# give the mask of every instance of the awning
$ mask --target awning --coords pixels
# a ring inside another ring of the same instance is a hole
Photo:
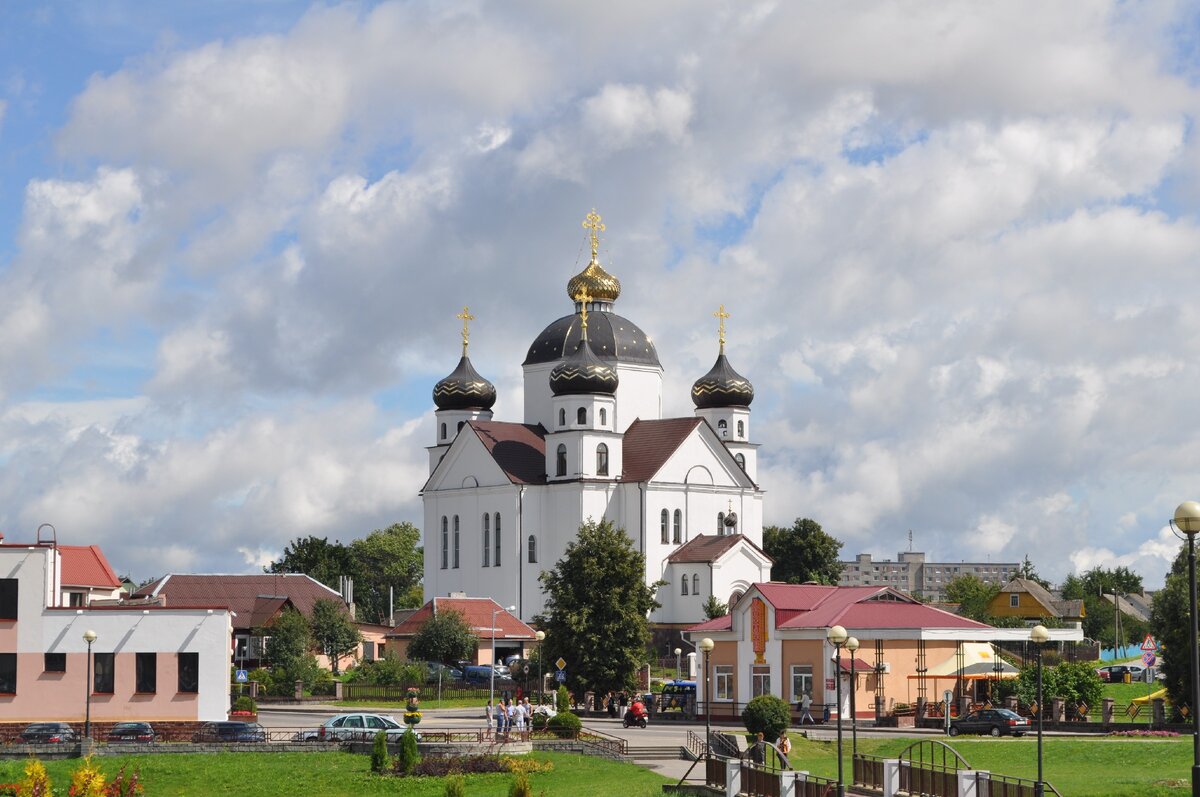
[[[854,669],[856,674],[861,673],[874,671],[874,666],[862,659],[854,657]],[[839,658],[838,661],[840,668],[843,672],[848,673],[851,671],[850,658]]]
[[[954,654],[944,661],[922,673],[910,675],[908,679],[945,680],[983,680],[1008,679],[1019,677],[1019,670],[996,654],[990,643],[962,643],[962,656]]]

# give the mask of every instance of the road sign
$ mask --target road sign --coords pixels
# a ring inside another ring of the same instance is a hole
[[[243,669],[237,669],[235,675],[235,681],[238,683],[245,683],[249,682],[247,670]]]
[[[1148,633],[1140,647],[1141,650],[1146,651],[1153,651],[1157,650],[1157,645],[1152,635]]]
[[[1143,663],[1148,667],[1153,667],[1156,663],[1156,655],[1152,652],[1147,652],[1143,654],[1142,659]]]
[[[565,683],[566,679],[566,674],[565,670],[560,669],[555,672],[555,680],[561,683]]]
[[[567,662],[560,656],[555,663],[556,667],[560,670],[564,670],[567,666]]]

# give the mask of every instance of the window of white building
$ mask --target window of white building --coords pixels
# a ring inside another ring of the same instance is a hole
[[[718,664],[713,667],[714,692],[713,699],[723,701],[732,701],[734,693],[734,674],[733,665],[728,665]]]

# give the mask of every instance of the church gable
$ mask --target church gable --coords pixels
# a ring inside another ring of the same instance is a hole
[[[468,487],[509,485],[511,481],[476,433],[468,425],[459,433],[428,480],[423,491],[427,493],[445,490],[455,490]]]
[[[752,488],[756,487],[706,422],[700,422],[693,428],[650,478],[655,482],[679,484],[685,483],[737,488]]]

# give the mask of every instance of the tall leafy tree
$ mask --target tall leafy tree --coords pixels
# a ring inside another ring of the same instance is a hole
[[[824,584],[837,585],[843,568],[839,561],[839,551],[844,543],[825,533],[817,521],[806,518],[798,518],[790,528],[771,526],[763,529],[763,549],[773,559],[772,580],[795,584],[813,581]]]
[[[993,620],[988,610],[989,604],[1002,588],[998,585],[990,585],[970,573],[952,579],[945,587],[945,593],[948,601],[959,604],[959,614],[973,620],[980,622],[989,622]]]
[[[703,610],[707,619],[711,620],[725,615],[729,613],[729,606],[714,595],[710,595],[704,603]]]
[[[461,613],[454,610],[442,610],[430,617],[418,630],[410,642],[407,649],[409,659],[415,661],[429,661],[451,664],[474,655],[479,641]]]
[[[397,607],[417,607],[422,601],[420,584],[423,570],[423,554],[420,545],[421,531],[410,523],[405,522],[372,531],[365,537],[344,545],[340,542],[312,536],[296,539],[286,547],[283,556],[263,569],[270,573],[303,573],[334,589],[338,588],[341,575],[354,580],[354,596],[358,619],[368,622],[385,623],[393,607],[388,603],[389,587]]]
[[[310,623],[311,635],[318,647],[330,660],[334,676],[340,672],[340,659],[357,651],[358,644],[362,641],[362,636],[349,617],[348,613],[339,601],[319,599],[315,602]]]
[[[1116,607],[1110,599],[1102,596],[1115,594],[1140,593],[1143,588],[1141,576],[1124,567],[1110,569],[1097,566],[1080,575],[1072,574],[1062,583],[1063,598],[1084,600],[1085,611],[1082,628],[1086,637],[1100,641],[1104,646],[1113,646],[1115,642],[1115,621]],[[1147,625],[1127,612],[1122,611],[1121,625],[1123,642],[1136,641],[1147,632]]]
[[[593,689],[598,699],[608,692],[633,687],[636,669],[644,661],[649,632],[647,614],[661,605],[654,599],[655,591],[663,582],[648,586],[645,582],[645,557],[636,550],[627,534],[608,521],[597,522],[590,520],[581,526],[577,537],[554,567],[539,576],[546,595],[546,614],[538,624],[547,633],[543,645],[547,661],[566,660],[568,677],[577,694]]]
[[[1028,555],[1026,555],[1018,571],[1019,576],[1028,580],[1034,581],[1044,588],[1048,589],[1052,588],[1050,582],[1042,578],[1038,573],[1036,568]]]

